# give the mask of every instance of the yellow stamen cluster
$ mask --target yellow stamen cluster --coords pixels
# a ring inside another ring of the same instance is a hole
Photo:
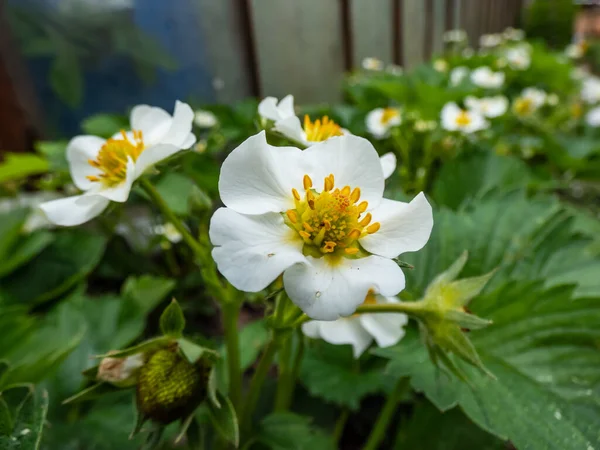
[[[296,189],[292,189],[296,207],[285,212],[285,220],[288,225],[297,232],[304,242],[304,253],[317,257],[325,255],[351,256],[356,255],[361,251],[358,241],[363,236],[377,232],[381,226],[378,222],[371,223],[372,217],[370,213],[364,214],[369,204],[365,201],[359,202],[361,193],[358,187],[352,189],[349,185],[342,188],[335,188],[334,174],[330,174],[324,180],[323,190],[319,193],[313,187],[312,179],[306,174],[303,179],[304,197]]]
[[[86,177],[93,182],[101,182],[106,186],[111,187],[119,184],[126,179],[127,167],[129,157],[135,162],[144,149],[143,137],[141,131],[133,130],[133,142],[130,141],[125,131],[121,130],[121,138],[112,138],[107,140],[98,153],[97,159],[88,161],[90,165],[100,170],[102,173],[97,176],[91,176]]]
[[[464,110],[461,110],[459,114],[457,115],[456,120],[456,124],[459,126],[463,127],[468,126],[471,122],[471,118],[468,112]]]
[[[318,119],[312,122],[308,115],[305,115],[304,120],[304,130],[306,134],[306,139],[311,142],[317,142],[324,141],[335,136],[342,136],[343,134],[341,127],[327,116],[323,116],[322,119]]]
[[[383,109],[383,113],[380,120],[382,125],[386,125],[393,119],[399,116],[399,110],[396,108],[388,107]]]
[[[516,114],[521,116],[528,115],[532,113],[534,109],[533,101],[529,98],[521,97],[516,99],[513,107]]]

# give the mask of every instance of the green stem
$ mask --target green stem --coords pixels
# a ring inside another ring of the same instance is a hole
[[[363,450],[377,450],[377,449],[385,437],[385,433],[396,410],[398,404],[401,398],[409,386],[409,377],[402,377],[397,383],[392,393],[388,397],[374,426],[365,445],[364,445]]]
[[[292,336],[287,336],[281,341],[278,353],[278,374],[277,387],[274,408],[275,411],[284,411],[288,409],[291,402],[292,378],[292,369],[290,365],[290,362],[292,354]]]
[[[337,421],[336,422],[335,427],[333,433],[333,437],[336,448],[339,448],[339,441],[341,438],[346,424],[350,415],[350,409],[344,408],[341,413]]]
[[[222,310],[226,349],[227,349],[227,358],[229,381],[229,396],[235,409],[239,413],[239,408],[241,400],[242,386],[242,376],[240,352],[238,328],[238,322],[240,311],[240,304],[237,302],[228,302],[223,304]]]
[[[166,220],[172,223],[181,234],[183,239],[196,255],[200,256],[204,254],[204,250],[200,243],[193,237],[183,223],[170,208],[155,187],[151,184],[149,180],[145,178],[140,178],[140,184],[141,186],[161,212]]]

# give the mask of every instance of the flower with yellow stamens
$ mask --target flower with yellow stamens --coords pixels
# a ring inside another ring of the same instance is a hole
[[[444,106],[441,112],[441,123],[443,128],[449,131],[458,131],[469,134],[486,128],[490,125],[479,112],[472,110],[464,110],[458,107],[456,103],[450,102]]]
[[[161,108],[141,105],[134,107],[131,113],[131,132],[121,131],[108,140],[95,136],[77,136],[70,141],[67,147],[67,157],[73,182],[84,194],[43,203],[39,207],[52,223],[64,226],[74,226],[88,221],[100,214],[108,205],[110,201],[125,202],[129,195],[133,182],[143,174],[146,169],[180,151],[191,147],[195,142],[195,137],[191,132],[194,114],[188,104],[176,102],[173,117]]]
[[[398,108],[390,107],[385,108],[377,108],[369,112],[366,117],[366,125],[367,129],[375,138],[380,139],[387,137],[391,129],[392,128],[401,124],[402,120],[400,111]]]
[[[289,298],[314,320],[332,320],[353,314],[371,288],[387,296],[394,296],[404,288],[404,275],[394,260],[400,253],[419,250],[427,241],[433,224],[431,208],[423,194],[419,194],[410,204],[383,199],[384,177],[380,160],[373,146],[365,139],[350,135],[333,137],[303,150],[292,147],[275,147],[267,144],[264,132],[248,139],[230,154],[223,164],[219,182],[221,198],[226,207],[217,210],[211,220],[210,237],[214,247],[212,254],[221,273],[237,288],[244,291],[256,292],[265,288],[283,273],[283,282]]]

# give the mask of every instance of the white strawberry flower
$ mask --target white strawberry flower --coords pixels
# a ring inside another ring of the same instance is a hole
[[[458,66],[453,69],[450,73],[450,82],[452,86],[456,86],[462,83],[462,82],[469,74],[469,70],[467,67],[463,66]]]
[[[385,296],[395,296],[405,287],[404,274],[393,259],[402,253],[420,250],[428,240],[433,224],[431,207],[422,192],[409,203],[383,199],[384,173],[377,152],[369,141],[353,135],[334,137],[303,150],[293,147],[273,147],[266,142],[265,133],[262,132],[248,139],[232,152],[223,163],[219,181],[221,199],[226,207],[218,209],[211,219],[210,238],[214,248],[212,254],[219,270],[233,286],[242,291],[257,292],[264,289],[283,273],[283,283],[290,299],[312,318],[318,320],[332,320],[353,314],[371,289]]]
[[[444,42],[455,43],[460,43],[466,41],[468,37],[466,31],[462,29],[453,29],[446,31],[443,36],[443,38]]]
[[[594,104],[600,102],[600,78],[590,75],[591,76],[586,76],[583,80],[581,92],[581,97],[583,101],[589,104]]]
[[[194,114],[194,124],[200,128],[206,128],[206,129],[214,127],[218,124],[218,120],[214,113],[206,110],[196,110]]]
[[[302,325],[302,331],[306,336],[316,339],[322,339],[329,343],[336,345],[350,344],[353,348],[353,354],[356,359],[375,341],[379,347],[387,347],[397,344],[405,335],[404,327],[408,322],[408,315],[396,313],[365,313],[331,321],[311,321]],[[376,304],[397,303],[401,302],[395,297],[387,297],[369,292],[363,304]]]
[[[84,223],[101,214],[111,201],[123,203],[128,199],[133,183],[137,179],[150,167],[184,149],[190,148],[195,142],[196,138],[191,132],[194,113],[188,104],[176,101],[173,117],[161,108],[141,104],[133,108],[130,117],[131,131],[122,131],[108,140],[92,135],[77,136],[70,141],[67,147],[67,156],[73,181],[83,194],[43,203],[40,207],[50,221],[60,226],[74,226]]]
[[[367,57],[362,60],[361,66],[362,64],[363,69],[367,70],[376,71],[382,71],[384,68],[384,63],[380,59],[372,57]]]
[[[471,110],[475,111],[487,118],[495,118],[504,115],[508,108],[508,99],[504,96],[500,95],[500,96],[477,98],[470,96],[466,97],[464,101],[466,107]]]
[[[366,117],[366,127],[368,132],[378,139],[382,139],[388,137],[391,129],[392,128],[401,124],[402,120],[400,111],[398,108],[390,107],[385,108],[377,108],[369,112]]]
[[[592,109],[586,114],[585,119],[586,123],[590,126],[595,128],[596,127],[600,127],[600,106]]]
[[[516,29],[512,27],[509,27],[504,30],[502,34],[505,40],[519,41],[523,40],[525,37],[525,33],[524,31],[520,29]]]
[[[529,68],[531,64],[531,57],[529,51],[525,46],[519,46],[508,49],[506,53],[506,59],[510,67],[515,70],[525,70]]]
[[[472,110],[462,109],[454,102],[449,102],[442,108],[441,115],[441,123],[443,128],[449,131],[459,131],[468,134],[487,128],[490,125],[480,113]]]
[[[493,72],[490,68],[486,66],[482,66],[472,71],[470,78],[473,84],[480,87],[490,89],[495,89],[499,88],[503,85],[505,78],[505,74],[502,72]]]
[[[436,59],[433,63],[433,68],[438,72],[444,73],[448,71],[448,66],[449,68],[448,62],[443,59]]]
[[[503,43],[503,36],[500,34],[495,33],[497,34],[485,34],[481,36],[479,40],[480,46],[486,48],[490,48],[495,47]]]
[[[540,108],[546,103],[548,94],[539,88],[530,87],[523,90],[520,96],[515,99],[513,103],[513,109],[516,114],[520,116],[527,116],[538,110]]]

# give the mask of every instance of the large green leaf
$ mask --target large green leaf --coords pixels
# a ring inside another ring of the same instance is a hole
[[[312,419],[288,412],[282,413],[275,413],[263,419],[258,429],[256,440],[266,445],[271,450],[331,450],[335,448],[331,438],[322,431],[311,426],[311,420]]]
[[[0,213],[0,260],[11,257],[8,253],[11,248],[19,238],[21,230],[29,213],[28,209],[22,208],[24,209],[16,209],[9,212]]]
[[[436,369],[418,340],[413,335],[393,348],[375,350],[376,354],[392,359],[387,369],[396,375],[409,375],[414,388],[424,393],[440,410],[447,410],[459,404],[468,416],[481,427],[504,439],[511,439],[517,448],[570,450],[595,448],[600,442],[600,406],[598,386],[600,386],[600,354],[597,350],[597,343],[600,336],[600,298],[573,300],[572,288],[563,286],[545,290],[541,282],[523,282],[508,284],[474,300],[470,305],[476,314],[493,320],[495,324],[486,329],[472,332],[470,336],[484,363],[497,379],[492,379],[469,367],[462,367],[470,379],[470,386]]]
[[[29,235],[21,237],[11,251],[9,256],[0,261],[0,277],[5,276],[16,269],[25,264],[47,247],[55,239],[51,232],[43,231],[39,231]]]
[[[0,299],[7,303],[17,303],[38,304],[56,298],[74,286],[95,268],[103,254],[106,242],[104,237],[81,230],[62,230],[56,234],[56,239],[28,264],[20,268],[9,277],[0,281]]]
[[[40,156],[28,153],[21,154],[11,153],[7,153],[5,156],[5,161],[0,164],[0,183],[22,179],[29,176],[41,174],[47,172],[49,167],[48,161]]]

